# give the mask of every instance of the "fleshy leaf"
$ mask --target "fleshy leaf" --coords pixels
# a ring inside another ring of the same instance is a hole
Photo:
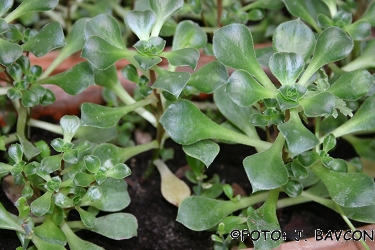
[[[158,36],[161,29],[165,21],[171,17],[173,15],[180,9],[181,9],[185,1],[181,0],[165,0],[163,1],[150,1],[150,5],[151,9],[155,12],[157,16],[155,24],[152,29],[151,37],[152,36]]]
[[[286,168],[283,162],[282,155],[282,150],[284,143],[284,139],[282,135],[279,135],[275,142],[270,148],[263,152],[248,156],[243,160],[243,164],[248,178],[252,186],[252,193],[256,192],[260,190],[269,190],[273,189],[278,188],[286,184],[288,180],[288,173]]]
[[[207,36],[206,34],[199,25],[189,20],[184,20],[178,24],[175,32],[172,44],[172,50],[177,50],[185,48],[194,48],[198,49],[202,48],[206,45],[207,41]]]
[[[120,28],[118,23],[114,17],[108,14],[100,14],[88,21],[85,26],[84,31],[84,35],[87,42],[91,36],[96,36],[101,38],[113,46],[119,48],[126,49],[121,34]]]
[[[17,143],[11,145],[8,150],[8,154],[16,164],[17,164],[22,161],[23,155],[23,150],[21,145]]]
[[[341,68],[342,70],[347,71],[353,71],[359,69],[366,69],[375,67],[375,62],[372,55],[375,53],[375,39],[370,39],[360,56],[349,62],[348,64]]]
[[[321,67],[329,63],[340,60],[346,57],[350,53],[353,48],[353,40],[348,35],[345,31],[340,28],[336,27],[329,27],[322,32],[319,36],[315,47],[315,51],[310,63],[306,70],[299,81],[300,85],[305,85],[309,78]]]
[[[64,137],[64,141],[67,142],[71,142],[71,141],[74,136],[74,135],[80,126],[80,119],[76,116],[64,115],[60,120],[60,124]]]
[[[366,11],[361,17],[360,19],[362,20],[366,20],[368,22],[373,26],[375,26],[375,21],[374,17],[375,13],[375,2],[372,2],[369,6]]]
[[[152,86],[153,89],[158,88],[166,91],[173,95],[177,98],[185,87],[190,78],[190,73],[186,72],[173,72],[165,70],[162,70],[159,74],[158,78]]]
[[[17,133],[16,132],[16,136],[22,146],[22,148],[23,152],[27,159],[29,159],[29,160],[40,153],[40,150],[36,147],[22,135],[21,135]]]
[[[183,148],[184,152],[188,155],[197,159],[198,159],[203,162],[206,166],[207,167],[209,167],[215,158],[218,154],[220,149],[219,145],[212,141],[208,140],[204,140],[190,145],[184,145]]]
[[[173,140],[182,145],[189,145],[205,139],[221,139],[238,142],[243,144],[267,149],[270,145],[269,143],[262,141],[248,138],[242,134],[233,131],[225,128],[215,123],[206,116],[192,103],[186,100],[179,100],[168,106],[160,120],[160,122]]]
[[[278,52],[273,54],[270,59],[269,63],[269,67],[274,76],[279,80],[282,85],[291,85],[295,83],[304,68],[304,63],[303,59],[299,54],[293,53]]]
[[[9,23],[18,17],[24,14],[31,12],[39,12],[51,10],[55,8],[58,4],[59,0],[23,0],[21,4],[6,17],[5,20]]]
[[[75,207],[79,214],[82,221],[85,226],[89,228],[93,228],[95,226],[96,222],[96,217],[92,214],[91,213],[86,211],[80,207]]]
[[[73,200],[69,198],[65,195],[59,192],[54,197],[54,203],[58,206],[62,208],[69,208],[74,206]]]
[[[39,33],[30,39],[25,43],[22,46],[23,49],[32,53],[37,57],[41,57],[54,49],[61,47],[65,45],[65,40],[63,31],[60,23],[56,22],[51,22],[42,28]]]
[[[111,177],[117,179],[122,179],[130,175],[131,175],[131,171],[129,167],[125,164],[124,163],[121,163],[117,164],[107,171],[106,174],[107,177]]]
[[[66,250],[66,248],[61,245],[57,244],[50,243],[42,239],[35,234],[32,234],[31,237],[32,237],[32,241],[37,249],[47,249],[62,250]]]
[[[47,217],[47,219],[41,225],[34,228],[33,230],[36,235],[44,241],[53,244],[64,246],[67,242],[66,238],[64,234],[58,226],[54,223],[50,217]]]
[[[42,159],[41,164],[41,170],[45,172],[46,173],[51,173],[55,171],[60,169],[61,167],[62,154],[58,154],[60,155],[48,156]]]
[[[138,54],[132,57],[137,61],[138,65],[139,63],[140,68],[146,71],[147,71],[152,67],[156,65],[162,61],[162,60],[160,57],[156,56],[150,56],[140,55]]]
[[[319,139],[303,125],[297,113],[291,111],[291,117],[289,121],[285,123],[278,125],[278,128],[282,133],[286,140],[288,147],[289,154],[294,157],[314,147],[319,144]]]
[[[19,45],[18,44],[9,42],[0,38],[0,47],[2,48],[2,52],[0,54],[0,64],[4,65],[4,66],[8,67],[22,55],[23,51],[22,47]]]
[[[94,201],[83,202],[80,206],[92,206],[103,211],[110,212],[120,211],[129,205],[130,199],[129,195],[127,191],[127,185],[124,179],[117,180],[112,178],[109,178],[101,184],[100,187],[103,193],[101,198]]]
[[[117,125],[119,120],[126,114],[139,108],[149,104],[155,102],[156,98],[147,98],[132,104],[125,106],[117,108],[108,107],[92,103],[83,103],[81,106],[81,122],[82,126],[91,126],[99,128],[109,128]]]
[[[348,26],[344,27],[344,30],[349,33],[350,36],[355,40],[363,40],[370,36],[371,34],[371,24],[368,22],[364,20],[360,20]]]
[[[105,236],[111,239],[118,240],[122,240],[131,238],[137,236],[137,232],[138,226],[137,220],[132,214],[124,213],[116,213],[103,216],[96,219],[96,223],[94,227],[89,229],[89,230]]]
[[[208,198],[201,196],[190,196],[185,199],[180,205],[178,211],[177,218],[176,220],[181,223],[188,228],[192,230],[199,231],[207,230],[215,226],[223,220],[226,216],[239,209],[238,202],[232,201],[226,201]]]
[[[205,93],[213,93],[217,89],[226,84],[228,79],[228,73],[226,67],[218,61],[213,61],[208,63],[198,70],[193,73],[188,83],[189,86],[193,86],[195,88],[199,91]]]
[[[38,83],[43,84],[52,84],[56,85],[60,87],[67,93],[71,95],[77,95],[88,87],[94,84],[94,75],[93,70],[89,62],[82,62],[75,65],[71,68],[61,73],[39,80]]]
[[[314,19],[310,14],[309,10],[304,0],[283,0],[288,10],[292,15],[303,19],[309,23],[311,25],[316,28],[317,28],[317,25]]]
[[[198,50],[194,48],[184,48],[178,50],[170,51],[162,53],[160,56],[167,58],[170,64],[175,67],[180,66],[189,66],[193,71],[196,67],[200,54]]]
[[[103,248],[96,245],[90,242],[83,240],[76,235],[71,229],[65,221],[61,227],[62,230],[66,236],[69,246],[70,249],[73,250],[80,250],[84,249],[97,250],[104,250]],[[45,248],[48,249],[55,249],[53,248]]]
[[[13,0],[3,0],[0,4],[0,17],[6,13],[12,6],[13,4]]]
[[[375,109],[375,95],[373,95],[365,100],[365,101],[361,106],[356,112],[352,118],[331,132],[336,138],[341,136],[347,134],[359,131],[370,131],[375,129],[375,112],[373,112]]]
[[[341,206],[348,207],[361,207],[365,206],[374,205],[375,201],[375,189],[374,180],[369,176],[365,174],[361,173],[345,173],[329,170],[323,166],[319,164],[314,164],[311,168],[316,175],[321,179],[327,188],[332,199],[334,201]]]
[[[353,101],[358,99],[364,95],[370,90],[374,83],[374,79],[372,75],[366,70],[357,70],[355,71],[349,72],[343,75],[334,83],[330,86],[332,87],[326,90],[332,93],[342,99],[346,100]]]
[[[148,40],[150,35],[151,30],[156,21],[157,16],[156,15],[154,11],[150,10],[138,11],[140,10],[134,10],[126,13],[124,20],[125,22],[129,27],[136,35],[139,39],[140,40]]]
[[[370,160],[375,161],[375,150],[374,139],[366,138],[360,138],[352,136],[344,136],[345,140],[349,141],[354,148],[358,155],[362,157]]]
[[[281,52],[294,53],[299,54],[306,62],[309,58],[314,48],[316,40],[314,34],[308,26],[298,19],[297,20],[289,21],[283,23],[278,26],[275,31],[273,37],[273,46],[276,52]]]
[[[17,222],[12,216],[4,207],[0,202],[0,219],[1,217],[0,228],[3,229],[10,230],[14,230],[19,232],[24,233],[24,231],[22,227],[22,224]]]
[[[98,36],[91,36],[86,42],[82,50],[81,56],[86,59],[95,67],[101,70],[107,69],[120,59],[125,58],[129,54],[128,50],[121,48],[116,47],[105,40]]]
[[[323,92],[313,96],[300,100],[300,103],[304,110],[305,115],[308,117],[312,117],[327,116],[332,115],[335,107],[335,103],[336,97],[332,94],[327,92]]]
[[[351,208],[353,207],[341,207],[342,212],[349,218],[351,219],[365,223],[375,223],[375,213],[373,212],[375,208],[375,205],[370,205],[368,206]]]
[[[227,85],[226,90],[232,100],[238,105],[243,107],[252,105],[257,102],[264,99],[269,98],[275,98],[275,93],[270,91],[258,83],[247,71],[243,70],[237,70],[229,77]]]
[[[41,196],[32,202],[30,206],[31,207],[31,211],[34,215],[38,216],[42,216],[47,213],[50,209],[51,203],[51,199],[53,192],[51,191],[47,191]]]

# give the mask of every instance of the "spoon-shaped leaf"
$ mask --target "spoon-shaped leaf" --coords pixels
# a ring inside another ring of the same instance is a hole
[[[12,230],[13,230],[24,233],[24,231],[21,225],[23,224],[17,222],[12,216],[4,207],[0,202],[0,216],[1,220],[0,227],[1,229]]]
[[[229,77],[227,86],[226,91],[232,100],[238,105],[243,107],[252,105],[257,102],[264,99],[269,98],[274,98],[276,93],[269,90],[258,83],[247,71],[243,70],[237,70]]]
[[[7,12],[12,6],[13,4],[13,0],[4,0],[0,2],[0,16],[1,16]]]
[[[170,51],[161,53],[160,56],[167,58],[169,63],[173,66],[177,67],[178,66],[189,66],[193,71],[196,67],[200,54],[198,50],[194,48],[184,48],[178,50]]]
[[[47,216],[45,221],[39,226],[35,227],[33,230],[36,235],[43,240],[50,243],[64,246],[67,242],[66,238],[64,234],[61,230],[53,221],[50,216]]]
[[[228,77],[228,73],[226,67],[218,61],[214,61],[205,65],[201,68],[193,73],[188,83],[189,86],[192,86],[201,92],[208,93],[213,93],[217,89],[223,85],[227,83]]]
[[[92,214],[91,213],[86,211],[80,207],[79,208],[78,206],[74,208],[77,210],[84,225],[89,228],[93,228],[95,226],[96,222],[96,217]]]
[[[132,104],[125,106],[117,108],[108,107],[92,103],[83,103],[81,107],[81,122],[82,126],[91,126],[99,128],[109,128],[114,126],[118,124],[119,120],[125,115],[130,112],[136,110],[136,109],[147,105],[156,101],[155,97],[147,98]]]
[[[41,196],[32,202],[30,206],[31,207],[31,211],[34,215],[38,216],[42,216],[47,213],[50,209],[51,204],[51,200],[53,193],[53,191],[47,191]]]
[[[69,246],[70,249],[73,250],[80,250],[84,249],[97,250],[104,250],[103,248],[96,245],[90,242],[80,239],[72,230],[65,221],[63,224],[61,225],[61,229],[64,233],[66,236]],[[55,249],[53,248],[45,248],[48,249]]]
[[[343,75],[334,83],[331,86],[327,91],[331,92],[340,98],[346,100],[353,101],[358,99],[364,95],[370,90],[374,83],[374,79],[372,75],[366,70],[357,70],[355,71],[349,72]]]
[[[47,249],[66,250],[66,248],[64,246],[57,244],[50,243],[46,241],[45,241],[37,236],[36,234],[32,234],[32,241],[37,249]]]
[[[294,53],[299,54],[306,62],[309,58],[314,48],[316,40],[314,34],[308,26],[301,21],[302,20],[296,19],[298,20],[288,21],[281,24],[276,28],[273,37],[273,47],[276,52],[281,52]]]
[[[294,53],[289,53],[279,52],[273,54],[270,59],[269,63],[269,67],[274,76],[279,80],[282,85],[290,85],[294,84],[304,68],[304,62],[302,57],[298,54]]]
[[[319,141],[314,134],[305,127],[302,123],[298,115],[299,114],[292,110],[290,119],[288,122],[278,125],[278,128],[282,133],[286,140],[288,147],[289,154],[294,157],[314,147],[319,144]]]
[[[353,47],[353,40],[348,35],[345,31],[340,28],[336,27],[329,27],[322,32],[319,36],[315,47],[315,51],[310,63],[306,70],[299,81],[300,85],[305,85],[309,78],[321,67],[329,63],[340,60],[347,56],[351,51]]]
[[[168,107],[160,119],[160,122],[173,140],[182,145],[189,145],[205,139],[219,139],[233,141],[247,145],[266,149],[270,147],[270,143],[254,139],[251,139],[241,134],[225,128],[215,123],[201,112],[196,106],[189,101],[185,100],[178,100]]]
[[[55,8],[58,4],[59,0],[23,0],[21,4],[6,17],[5,20],[9,23],[18,17],[24,14],[31,12],[39,12],[51,10]],[[10,1],[6,1],[6,6],[8,6]]]
[[[40,84],[52,84],[56,85],[60,87],[67,93],[71,95],[77,95],[88,87],[94,84],[94,73],[92,68],[88,62],[82,62],[75,65],[71,68],[61,73],[51,76],[47,78],[41,79],[37,82]]]
[[[320,30],[316,22],[312,16],[311,17],[310,12],[304,0],[283,0],[287,9],[292,15],[303,19],[309,23],[311,25],[318,31]]]
[[[149,9],[143,11],[135,10],[127,12],[124,18],[125,23],[127,24],[130,29],[134,32],[139,39],[140,40],[147,40],[149,39],[151,30],[156,21],[157,16],[156,15],[154,11]]]
[[[32,53],[37,57],[41,57],[54,49],[61,47],[65,45],[65,40],[63,31],[61,25],[57,22],[51,22],[45,26],[40,30],[38,34],[31,38],[25,43],[22,46],[23,49]]]
[[[220,149],[219,145],[212,141],[208,140],[204,140],[190,145],[184,145],[183,148],[184,152],[188,155],[197,159],[198,159],[203,162],[206,166],[207,167],[209,167],[215,158],[218,154]]]
[[[161,191],[164,198],[170,203],[176,206],[179,206],[184,199],[190,196],[191,192],[190,189],[185,182],[181,180],[172,173],[163,161],[162,161],[158,159],[153,162],[156,166],[161,176]]]
[[[374,180],[369,176],[365,174],[361,173],[347,173],[332,171],[325,167],[320,164],[316,164],[311,167],[311,169],[323,182],[327,188],[332,199],[334,201],[341,206],[348,207],[361,207],[375,204],[375,189]]]
[[[371,68],[375,67],[375,60],[373,60],[373,56],[375,53],[375,39],[371,39],[367,44],[361,55],[353,60],[343,67],[340,69],[347,71],[352,71],[360,69],[364,69]]]
[[[354,207],[356,208],[350,207],[340,207],[342,211],[348,218],[365,223],[375,223],[375,215],[374,211],[375,209],[375,205],[368,205],[370,206],[358,207]]]
[[[355,40],[363,40],[370,36],[371,34],[371,24],[368,22],[364,20],[359,20],[349,25],[344,27],[344,30],[349,33],[350,36]]]
[[[217,59],[222,63],[227,66],[237,69],[242,69],[248,72],[259,80],[261,84],[272,90],[272,89],[276,89],[273,84],[262,69],[256,57],[253,41],[251,33],[247,27],[241,24],[231,24],[214,31],[213,46],[214,53]]]
[[[172,44],[172,50],[178,50],[184,48],[194,48],[199,49],[204,47],[207,42],[207,36],[206,34],[199,25],[189,20],[184,20],[178,24],[175,32]]]
[[[58,155],[48,156],[42,159],[41,164],[41,168],[39,169],[46,173],[51,173],[60,169],[61,168],[61,164],[62,156],[61,154]]]
[[[64,139],[65,142],[71,142],[71,141],[74,136],[74,135],[80,126],[80,119],[76,116],[65,115],[60,119],[60,123],[62,131],[63,131]]]
[[[185,1],[181,0],[165,0],[163,1],[150,1],[150,5],[151,9],[155,12],[157,16],[155,24],[152,29],[151,37],[152,36],[158,36],[161,29],[165,21],[171,17],[173,15],[180,9],[181,9]]]
[[[31,159],[32,158],[40,153],[40,150],[36,147],[29,141],[24,137],[26,136],[21,135],[17,133],[16,132],[16,136],[20,143],[22,147],[23,152],[27,159]]]
[[[336,99],[334,95],[328,92],[324,92],[313,96],[300,100],[300,103],[304,110],[305,115],[308,117],[314,117],[327,116],[332,115],[333,112],[335,107],[335,101]]]
[[[101,14],[89,20],[86,24],[84,28],[84,35],[86,42],[92,36],[96,36],[101,38],[110,44],[118,48],[126,49],[124,42],[121,35],[121,31],[119,25],[114,17],[108,14]]]
[[[274,143],[270,148],[263,152],[251,155],[245,158],[243,161],[244,168],[252,186],[252,193],[256,192],[260,190],[269,190],[281,187],[287,183],[289,175],[287,170],[283,162],[282,155],[282,149],[285,141],[282,135],[279,135]]]
[[[123,48],[119,48],[109,43],[105,40],[97,36],[91,36],[86,42],[82,50],[81,56],[89,61],[92,65],[101,70],[109,69],[113,64],[117,61],[128,56],[129,55],[129,51]]]
[[[85,41],[84,42],[84,37],[83,30],[87,21],[90,19],[86,18],[82,18],[78,20],[77,20],[72,27],[71,31],[68,34],[66,38],[66,45],[63,47],[58,55],[43,73],[41,77],[41,78],[45,78],[46,77],[64,60],[74,53],[82,49],[83,46]]]
[[[191,74],[187,72],[173,72],[165,70],[163,70],[159,72],[158,71],[159,75],[157,79],[152,86],[152,88],[156,89],[157,88],[164,90],[170,93],[176,97],[177,98],[185,87],[190,78]]]
[[[375,128],[375,95],[374,95],[370,97],[366,99],[366,100],[356,112],[352,118],[337,128],[332,132],[331,132],[336,138],[346,134],[348,134],[359,131],[365,131],[374,130]]]
[[[122,240],[131,238],[137,236],[137,232],[138,226],[137,220],[132,214],[124,213],[116,213],[103,216],[96,219],[96,223],[94,227],[89,229],[89,230],[105,236],[108,238],[116,240]]]
[[[8,67],[22,55],[23,50],[21,46],[17,44],[9,42],[0,38],[0,47],[2,48],[2,52],[0,54],[0,64],[4,65],[4,66]]]

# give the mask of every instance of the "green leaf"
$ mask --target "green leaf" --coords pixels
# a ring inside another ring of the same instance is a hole
[[[135,43],[133,46],[138,52],[144,55],[147,55],[154,56],[158,55],[164,50],[166,42],[165,40],[159,37],[152,37],[147,40],[148,41],[142,40],[141,40]]]
[[[83,103],[81,106],[81,126],[91,126],[99,128],[109,128],[117,125],[119,120],[126,114],[139,108],[149,104],[155,102],[156,98],[147,98],[132,104],[125,106],[117,108],[113,108],[91,103]]]
[[[293,53],[277,52],[272,55],[269,62],[269,67],[274,76],[279,80],[282,85],[293,85],[296,81],[304,68],[304,63],[303,59],[299,54]]]
[[[73,200],[69,198],[65,195],[59,192],[54,197],[54,203],[58,206],[62,208],[70,208],[74,206]]]
[[[324,92],[313,96],[301,99],[300,103],[304,110],[305,115],[308,117],[314,117],[327,116],[332,115],[335,107],[335,103],[336,99],[334,95],[328,92]]]
[[[375,201],[375,191],[374,180],[369,176],[365,174],[361,173],[345,173],[333,171],[326,168],[319,164],[316,164],[311,167],[311,169],[323,182],[327,188],[332,199],[334,201],[341,206],[348,207],[361,207],[370,205],[374,205]]]
[[[122,240],[131,238],[137,236],[137,232],[138,226],[137,220],[132,214],[124,213],[116,213],[103,216],[96,219],[96,223],[94,227],[89,229],[89,230],[105,236],[108,238],[116,240]]]
[[[128,56],[129,52],[125,49],[116,47],[108,42],[102,38],[98,36],[91,36],[86,42],[82,50],[81,58],[82,57],[86,59],[95,67],[101,70],[107,69],[113,65],[117,61]]]
[[[186,72],[173,72],[165,70],[161,70],[158,74],[158,78],[157,79],[152,86],[153,90],[154,89],[158,88],[166,91],[173,95],[177,98],[185,87],[190,78],[190,73]]]
[[[359,131],[370,131],[375,129],[375,113],[372,111],[375,110],[375,95],[373,95],[365,100],[365,101],[361,106],[356,112],[352,118],[337,128],[333,131],[331,133],[337,138],[343,135]]]
[[[133,83],[138,83],[139,81],[139,76],[136,67],[132,64],[128,64],[122,69],[121,70],[122,76],[130,81],[135,82]]]
[[[23,155],[23,150],[21,145],[17,143],[11,145],[8,150],[8,154],[13,161],[17,164],[22,161]]]
[[[238,105],[243,107],[252,105],[257,102],[263,99],[270,98],[275,98],[275,93],[270,91],[266,88],[259,84],[247,71],[243,70],[237,70],[232,73],[228,80],[226,91],[232,100]]]
[[[66,248],[61,245],[57,244],[53,244],[46,241],[40,238],[35,234],[32,234],[31,237],[32,237],[32,241],[37,249],[48,249],[65,250]]]
[[[139,64],[140,68],[146,71],[147,71],[152,67],[156,65],[162,61],[162,60],[160,57],[156,56],[150,56],[138,55],[133,56],[133,57],[137,62]]]
[[[299,161],[295,160],[294,160],[291,165],[291,169],[294,177],[298,180],[303,179],[308,177],[309,173],[307,170]]]
[[[13,0],[3,0],[0,4],[0,16],[4,15],[12,6],[13,4]]]
[[[278,188],[286,184],[288,180],[288,173],[286,168],[283,162],[282,155],[282,150],[284,143],[284,139],[282,135],[279,135],[274,143],[270,148],[263,152],[248,156],[243,160],[243,164],[248,178],[252,186],[252,193],[256,192],[260,190],[269,190],[273,189]]]
[[[80,250],[84,249],[95,250],[104,250],[103,248],[96,245],[87,241],[85,241],[79,238],[71,229],[65,221],[61,227],[62,230],[66,236],[69,246],[70,249],[73,250]],[[53,248],[45,248],[48,249],[55,249]]]
[[[375,22],[374,18],[375,14],[375,2],[372,2],[368,7],[365,13],[361,16],[360,20],[365,20],[371,24],[373,26],[375,26]]]
[[[273,47],[276,52],[296,53],[302,57],[306,62],[309,58],[314,48],[316,40],[314,34],[308,26],[301,21],[302,20],[297,19],[297,20],[288,21],[281,24],[277,27],[274,33],[273,38]]]
[[[149,39],[151,30],[156,21],[157,16],[156,15],[154,11],[150,10],[138,11],[140,10],[134,10],[126,13],[124,19],[125,22],[128,26],[136,35],[139,39],[140,40],[147,40]]]
[[[22,97],[21,102],[24,107],[33,107],[39,104],[39,98],[37,92],[33,90],[27,90],[22,93]]]
[[[126,50],[121,34],[121,31],[118,23],[114,17],[108,14],[101,14],[89,20],[86,24],[84,28],[84,32],[85,40],[87,41],[93,36],[99,37],[104,40],[111,45]]]
[[[61,179],[57,176],[55,176],[50,179],[52,180],[47,181],[47,182],[44,187],[48,190],[51,191],[58,192],[60,188],[61,184]]]
[[[17,133],[16,132],[16,136],[22,146],[22,149],[24,154],[28,160],[29,160],[40,153],[40,150],[34,146],[31,142],[27,140],[24,136]]]
[[[23,233],[25,232],[21,225],[23,224],[17,222],[12,216],[4,207],[0,202],[0,216],[1,220],[0,223],[0,227],[1,229],[12,230],[17,231]]]
[[[100,210],[108,212],[114,212],[119,211],[123,209],[128,206],[130,202],[130,198],[127,190],[127,186],[126,182],[122,179],[118,180],[111,178],[109,178],[101,184],[100,187],[102,189],[103,193],[101,198],[94,201],[83,202],[80,206],[92,206]]]
[[[107,177],[111,177],[115,179],[122,179],[131,175],[131,171],[129,167],[126,164],[122,163],[118,163],[106,172],[106,175]]]
[[[0,175],[7,174],[12,170],[13,166],[0,162]]]
[[[188,155],[197,159],[198,159],[203,162],[206,166],[207,167],[209,167],[218,154],[220,150],[220,149],[219,145],[212,141],[208,140],[204,140],[190,145],[184,145],[183,148],[184,152]]]
[[[42,28],[39,33],[31,38],[25,43],[22,46],[23,49],[32,53],[37,57],[41,57],[54,49],[64,46],[65,44],[64,34],[60,23],[56,22],[51,22]]]
[[[101,163],[100,159],[96,156],[92,155],[88,155],[83,158],[84,164],[87,170],[92,173],[97,173],[100,167],[101,167]]]
[[[77,116],[69,115],[64,115],[60,120],[60,124],[64,137],[64,141],[67,142],[71,142],[72,138],[73,140],[74,135],[80,126],[80,120]]]
[[[259,208],[250,212],[247,218],[247,225],[251,231],[256,231],[260,232],[263,230],[268,230],[269,232],[264,234],[267,236],[261,236],[260,240],[254,241],[254,245],[255,249],[272,249],[278,247],[282,242],[282,236],[278,241],[271,240],[271,235],[269,234],[276,231],[280,231],[280,226],[276,214],[276,202],[273,202],[269,197],[263,205]],[[265,240],[261,237],[266,237],[267,240]]]
[[[282,133],[286,140],[288,148],[289,153],[292,158],[314,147],[319,144],[318,138],[302,124],[297,112],[291,112],[291,116],[289,121],[285,123],[281,124],[277,126]]]
[[[117,137],[118,136],[118,132],[115,127],[107,128],[109,129],[104,129],[92,127],[81,126],[78,130],[75,136],[76,138],[83,139],[87,140],[94,143],[101,143],[109,141]]]
[[[342,99],[347,100],[353,101],[358,99],[364,95],[370,90],[374,83],[374,79],[372,75],[366,70],[358,70],[346,73],[340,77],[337,81],[333,83],[329,89],[326,90],[330,92]]]
[[[283,189],[286,194],[290,197],[295,197],[299,196],[302,192],[303,188],[303,186],[299,181],[293,180],[288,180],[288,181],[284,186],[283,184]]]
[[[254,76],[259,80],[261,84],[270,88],[271,89],[275,89],[274,85],[269,79],[262,69],[259,63],[256,58],[252,36],[248,28],[241,24],[231,24],[214,31],[213,46],[214,53],[217,59],[222,63],[227,66],[237,69],[242,69]]]
[[[313,57],[309,65],[299,81],[300,85],[305,85],[309,78],[321,67],[329,63],[340,60],[346,57],[350,53],[353,48],[353,41],[348,35],[345,31],[337,27],[329,27],[322,32],[319,36],[317,40]]]
[[[84,225],[89,228],[93,228],[95,226],[96,222],[96,217],[89,212],[86,211],[81,208],[76,206],[75,209],[77,210]]]
[[[200,49],[204,47],[206,45],[207,41],[207,36],[206,34],[198,24],[193,22],[189,20],[185,20],[178,23],[173,39],[172,46],[172,51],[177,50],[185,48],[193,48]]]
[[[78,172],[74,177],[74,184],[77,186],[87,187],[91,185],[95,180],[94,176],[92,174],[88,174],[83,172]]]
[[[35,227],[33,230],[36,235],[44,241],[53,244],[64,246],[67,242],[66,238],[64,234],[61,230],[53,221],[50,216],[47,216],[46,220],[39,226]]]
[[[51,173],[60,169],[61,167],[62,154],[58,154],[60,155],[48,156],[42,159],[41,164],[41,170],[46,173]]]
[[[0,54],[0,64],[4,65],[4,66],[8,67],[22,55],[23,51],[22,47],[19,45],[18,44],[9,42],[0,38],[0,48],[2,48],[2,52]]]
[[[21,4],[6,17],[5,20],[9,23],[18,17],[24,14],[31,12],[39,12],[51,10],[55,8],[58,4],[58,0],[23,0]]]
[[[181,9],[185,1],[181,0],[166,0],[164,1],[150,1],[150,6],[152,10],[156,13],[157,17],[156,16],[156,21],[152,29],[151,37],[152,36],[158,36],[161,29],[165,21],[171,17],[173,15],[180,9]]]
[[[353,136],[351,136],[347,135],[349,136],[344,136],[344,139],[350,142],[350,143],[354,148],[358,155],[362,157],[370,160],[375,161],[375,150],[374,139],[364,138],[360,138]]]
[[[297,156],[298,161],[305,167],[309,167],[313,165],[313,164],[319,160],[320,160],[320,157],[318,153],[313,151],[310,151],[302,153]]]
[[[50,209],[51,205],[51,200],[53,193],[53,191],[47,191],[41,196],[32,202],[30,206],[31,207],[31,211],[34,215],[38,216],[42,216],[46,214]]]
[[[199,59],[200,54],[198,50],[194,48],[184,48],[182,49],[171,51],[161,53],[160,56],[167,58],[170,65],[177,67],[178,66],[188,66],[192,69],[194,70],[195,69]]]
[[[239,209],[238,202],[232,201],[227,201],[219,200],[208,198],[201,196],[190,196],[183,200],[178,209],[177,219],[176,220],[181,223],[188,228],[195,231],[200,231],[207,230],[215,226],[223,220],[226,216]]]
[[[348,26],[344,27],[344,30],[349,33],[350,36],[355,40],[363,40],[370,36],[371,34],[371,24],[368,22],[364,20],[360,20]]]
[[[193,73],[188,83],[189,86],[193,86],[195,88],[199,91],[205,93],[213,93],[217,89],[223,85],[225,85],[228,79],[228,73],[226,67],[218,61],[213,61],[208,63],[198,70]]]
[[[88,62],[82,62],[75,65],[71,68],[61,73],[42,79],[37,82],[40,84],[52,84],[56,85],[60,87],[67,93],[71,95],[76,95],[80,93],[88,87],[94,84],[94,73],[92,68]]]
[[[309,10],[304,0],[283,0],[287,9],[292,15],[303,19],[306,21],[316,29],[317,29],[317,25],[314,19],[310,14]]]
[[[336,137],[335,139],[334,135],[330,134],[328,136],[324,138],[323,145],[323,151],[328,152],[336,146]]]
[[[340,207],[342,211],[348,218],[365,223],[375,223],[375,215],[374,213],[375,205],[370,205],[368,206],[351,208],[353,207]]]

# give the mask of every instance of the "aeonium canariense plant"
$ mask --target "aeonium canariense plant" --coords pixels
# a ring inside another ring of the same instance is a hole
[[[282,242],[282,236],[278,241],[271,240],[270,232],[280,229],[276,214],[276,208],[313,200],[339,213],[351,229],[355,229],[349,219],[370,223],[374,222],[375,197],[374,180],[351,162],[341,159],[331,157],[328,152],[336,146],[336,139],[341,137],[356,142],[355,133],[371,133],[375,128],[375,97],[370,90],[374,83],[374,77],[367,70],[361,69],[350,71],[337,70],[330,75],[325,72],[324,66],[343,59],[349,55],[353,48],[354,42],[345,30],[335,26],[323,29],[317,38],[308,26],[298,19],[283,23],[277,27],[273,36],[273,53],[269,60],[269,68],[281,85],[274,85],[259,64],[254,50],[251,33],[246,26],[239,24],[231,24],[214,31],[213,50],[218,61],[234,70],[223,86],[214,92],[214,100],[222,114],[241,131],[234,131],[213,122],[198,109],[192,102],[185,100],[178,100],[167,107],[160,121],[172,139],[183,146],[185,152],[193,152],[195,148],[201,148],[200,153],[193,156],[204,162],[208,157],[212,163],[219,150],[210,147],[202,147],[203,144],[217,144],[211,140],[226,140],[255,147],[258,153],[245,158],[243,162],[244,169],[252,186],[253,194],[244,198],[231,196],[231,191],[225,192],[230,200],[226,201],[197,196],[191,196],[184,200],[179,208],[177,220],[192,230],[205,230],[218,226],[214,240],[225,246],[230,239],[227,235],[232,229],[269,230],[266,241],[254,241],[255,249],[268,249],[276,247]],[[268,141],[261,140],[254,127],[265,129]],[[358,102],[359,108],[355,110],[348,106],[351,102]],[[251,206],[261,201],[265,201],[262,206],[254,210]],[[280,192],[285,192],[290,198],[278,199]],[[238,216],[232,216],[233,211],[246,209]],[[326,129],[323,133],[319,126],[324,124]],[[340,116],[340,123],[332,124]],[[362,148],[357,141],[358,152]]]

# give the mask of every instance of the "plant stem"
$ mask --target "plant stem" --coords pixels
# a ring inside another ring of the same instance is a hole
[[[18,140],[16,136],[17,135],[13,133],[13,134],[8,135],[4,135],[4,139],[3,139],[4,141],[5,146],[7,144],[9,144]]]
[[[82,221],[69,221],[65,223],[72,229],[84,229],[86,228]]]
[[[11,89],[11,87],[1,87],[0,90],[0,95],[6,95],[9,89]]]
[[[299,196],[292,198],[286,198],[282,199],[277,202],[277,208],[282,208],[291,206],[304,203],[309,202],[312,200],[308,198],[300,195],[301,196]]]
[[[269,192],[261,192],[254,195],[252,195],[248,197],[241,197],[241,198],[238,202],[238,209],[240,209],[248,207],[257,203],[265,201],[269,195]]]
[[[63,135],[61,127],[58,125],[57,125],[42,121],[31,118],[28,122],[28,125],[31,126],[43,129],[54,133]]]
[[[27,125],[28,108],[25,107],[21,105],[20,104],[17,110],[18,114],[17,127],[16,129],[17,133],[18,134],[24,137],[26,137],[25,135],[26,123]]]
[[[320,125],[321,119],[320,117],[316,117],[315,120],[315,135],[318,139],[320,136]],[[319,144],[315,147],[315,151],[318,152],[320,151],[320,144]]]

